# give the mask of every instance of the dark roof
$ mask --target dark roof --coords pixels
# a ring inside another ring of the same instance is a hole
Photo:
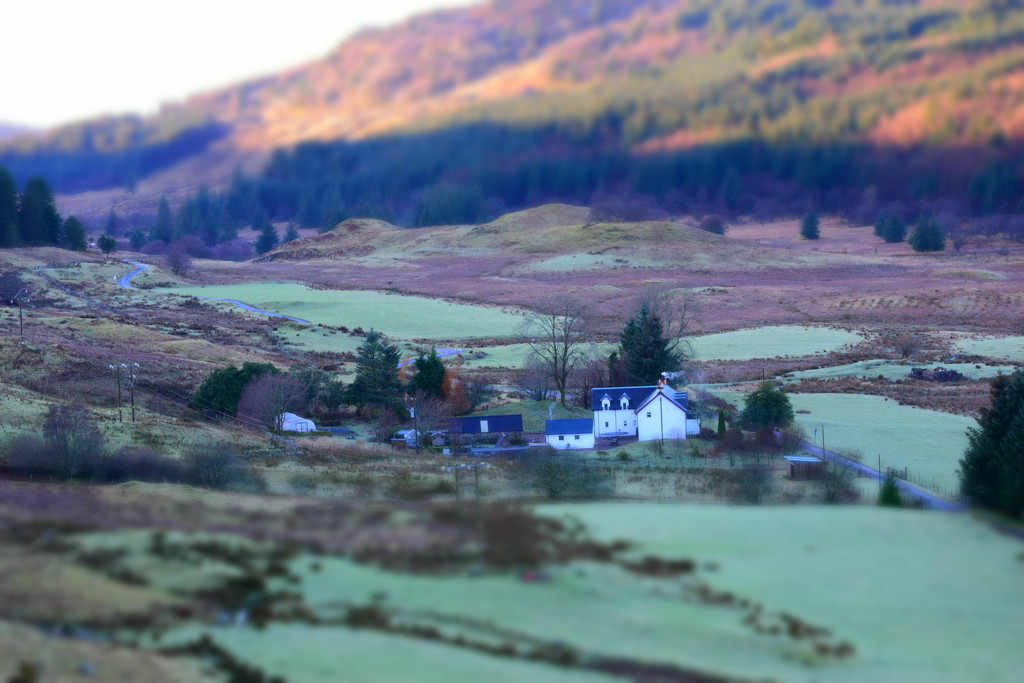
[[[545,435],[564,435],[593,433],[593,418],[581,418],[579,419],[550,419],[546,421],[545,430]]]
[[[496,415],[455,418],[450,418],[449,429],[450,433],[473,434],[484,433],[481,427],[481,421],[487,421],[487,432],[523,432],[522,414],[514,415]]]
[[[687,392],[677,392],[670,388],[666,388],[661,393],[669,402],[677,406],[684,412],[688,412],[688,401]],[[645,406],[657,397],[658,391],[653,392],[637,405],[635,409],[637,413]]]
[[[629,409],[633,410],[648,396],[658,388],[653,385],[651,386],[611,387],[596,388],[592,390],[592,405],[591,409],[595,411],[601,410],[601,401],[607,395],[611,402],[611,407],[614,411],[620,409],[620,399],[625,394],[629,399]]]

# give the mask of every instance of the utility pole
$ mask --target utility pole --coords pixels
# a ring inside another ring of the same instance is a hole
[[[136,422],[135,406],[134,393],[136,374],[136,368],[140,367],[138,363],[132,363],[128,365],[129,388],[130,392],[132,422]]]
[[[119,422],[123,422],[122,405],[122,393],[121,368],[127,369],[127,383],[129,387],[132,422],[136,421],[135,405],[134,394],[135,382],[137,374],[136,369],[141,366],[137,363],[122,363],[107,366],[111,369],[115,369],[117,378],[118,408]]]
[[[119,423],[123,423],[123,418],[121,406],[122,406],[121,374],[121,369],[122,365],[116,365],[112,364],[107,367],[116,371],[117,395],[117,404],[119,420]]]

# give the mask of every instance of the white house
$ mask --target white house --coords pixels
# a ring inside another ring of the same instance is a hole
[[[572,449],[591,449],[595,447],[594,421],[590,418],[582,419],[550,419],[546,421],[545,435],[547,443],[554,448],[567,450]]]
[[[295,414],[286,412],[279,415],[276,421],[282,431],[307,432],[312,432],[316,431],[316,426],[313,421],[299,416]]]
[[[686,391],[678,392],[662,381],[657,385],[645,386],[597,388],[592,391],[592,408],[594,412],[594,434],[596,438],[637,437],[641,441],[672,439],[683,439],[699,433],[700,425],[698,419],[688,419],[688,395]]]

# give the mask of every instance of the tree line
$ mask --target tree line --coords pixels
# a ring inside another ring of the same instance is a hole
[[[0,248],[49,245],[59,246],[78,251],[86,251],[87,245],[84,225],[73,215],[63,219],[57,209],[53,193],[44,178],[34,177],[27,181],[22,192],[18,192],[13,176],[4,168],[0,167]]]

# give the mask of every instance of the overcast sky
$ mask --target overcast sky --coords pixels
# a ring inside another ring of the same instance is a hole
[[[0,38],[0,122],[44,127],[105,113],[152,112],[163,102],[179,100],[188,95],[272,72],[322,56],[350,34],[365,26],[386,25],[408,16],[439,7],[472,4],[472,0],[250,0],[163,0],[157,3],[144,0],[4,0]]]

